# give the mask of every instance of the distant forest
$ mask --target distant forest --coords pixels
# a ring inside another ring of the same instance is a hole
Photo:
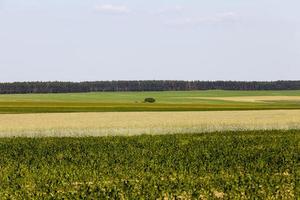
[[[0,83],[0,94],[14,94],[37,93],[65,93],[88,92],[111,91],[176,91],[205,90],[300,90],[300,81],[284,81],[262,82],[227,81],[170,81],[157,80],[153,81],[106,81],[84,82],[24,82],[4,83]]]

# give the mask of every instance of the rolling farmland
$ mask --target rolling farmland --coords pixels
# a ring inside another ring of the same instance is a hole
[[[49,0],[0,0],[0,200],[143,200],[300,200],[300,0],[194,1],[80,0],[71,1]]]
[[[112,92],[53,94],[26,94],[0,95],[0,199],[31,199],[64,198],[82,199],[86,198],[115,199],[251,199],[297,199],[300,194],[300,157],[300,91],[192,91],[188,92]],[[156,103],[144,103],[143,100],[148,97],[155,98]]]

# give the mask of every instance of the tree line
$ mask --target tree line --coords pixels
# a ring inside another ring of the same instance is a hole
[[[156,80],[150,81],[144,80],[146,81],[105,81],[83,82],[58,82],[60,81],[52,82],[22,82],[0,83],[0,94],[14,94],[37,93],[65,93],[88,92],[111,91],[172,91],[209,90],[300,90],[300,81],[263,81],[257,82],[253,81],[249,82],[243,81],[176,81]]]

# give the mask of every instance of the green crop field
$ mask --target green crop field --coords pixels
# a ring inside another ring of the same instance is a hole
[[[300,91],[217,91],[186,91],[164,92],[109,92],[87,93],[55,94],[26,94],[4,95],[0,95],[0,113],[32,113],[55,112],[82,112],[137,111],[200,111],[233,110],[256,110],[289,109],[300,109]],[[142,102],[147,97],[152,97],[156,99],[156,103],[152,104]]]
[[[153,199],[297,199],[300,195],[300,131],[264,131],[230,132],[188,135],[143,136],[125,137],[71,138],[0,138],[0,193],[1,199]]]

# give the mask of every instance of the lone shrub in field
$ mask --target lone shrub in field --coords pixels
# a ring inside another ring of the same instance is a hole
[[[154,98],[150,97],[151,98],[145,98],[144,102],[147,103],[154,103],[156,100]]]

